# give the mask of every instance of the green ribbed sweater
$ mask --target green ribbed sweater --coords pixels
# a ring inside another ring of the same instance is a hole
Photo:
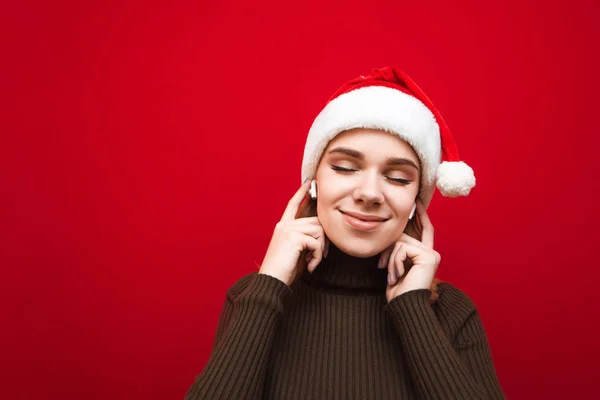
[[[229,289],[220,318],[210,359],[187,392],[186,399],[399,399],[506,399],[497,378],[487,338],[476,307],[466,294],[447,282],[439,283],[437,302],[430,304],[430,289],[411,290],[387,302],[385,295],[387,269],[377,269],[378,255],[364,259],[350,256],[331,245],[328,256],[312,274],[305,271],[290,287],[274,277],[254,272],[243,277]]]

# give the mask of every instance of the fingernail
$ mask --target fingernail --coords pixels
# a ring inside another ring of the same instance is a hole
[[[324,254],[324,258],[326,258],[328,254],[329,248],[328,246],[325,250]]]
[[[389,273],[388,272],[387,279],[388,285],[391,285],[391,277]]]
[[[382,267],[382,258],[380,255],[378,262],[378,268],[381,269]]]

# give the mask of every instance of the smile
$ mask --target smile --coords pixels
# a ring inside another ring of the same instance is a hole
[[[355,229],[362,231],[371,231],[375,230],[387,220],[370,221],[366,221],[355,217],[340,211],[341,212],[345,220],[349,225]]]

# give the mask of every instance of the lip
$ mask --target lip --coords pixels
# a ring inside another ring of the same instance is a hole
[[[364,221],[380,221],[382,222],[387,220],[389,218],[380,217],[372,215],[368,215],[364,214],[339,210],[344,214],[349,215],[357,219]]]
[[[375,220],[369,220],[369,221],[357,218],[354,213],[350,214],[350,213],[343,212],[340,210],[345,220],[349,225],[358,230],[365,231],[372,231],[376,229],[384,223],[387,220],[376,217],[370,216],[371,219],[375,218]]]

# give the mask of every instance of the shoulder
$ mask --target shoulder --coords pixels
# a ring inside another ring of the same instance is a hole
[[[227,291],[226,296],[228,301],[234,301],[240,297],[244,293],[251,289],[253,285],[255,280],[260,279],[260,276],[257,271],[244,275],[235,282]]]
[[[485,341],[485,331],[481,322],[478,308],[472,299],[462,290],[447,282],[440,282],[438,287],[439,291],[439,298],[436,306],[433,307],[436,316],[446,334],[452,341],[454,348],[473,346],[473,343]]]
[[[281,281],[269,275],[261,274],[257,271],[254,271],[243,276],[236,281],[227,291],[226,297],[228,301],[233,301],[246,294],[253,297],[261,297],[268,296],[268,294],[273,294],[276,296],[283,296],[287,294],[291,291],[287,285]]]
[[[252,272],[241,277],[228,289],[227,294],[227,298],[234,298],[238,297],[240,293],[244,292],[251,283],[253,279],[255,279],[258,274],[257,272]]]
[[[439,282],[437,288],[438,296],[439,296],[435,304],[440,313],[447,314],[452,314],[460,319],[465,319],[473,313],[477,311],[477,306],[469,296],[465,292],[449,282]]]

